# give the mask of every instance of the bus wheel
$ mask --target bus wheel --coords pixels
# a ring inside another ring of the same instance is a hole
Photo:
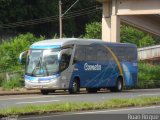
[[[118,78],[117,81],[116,91],[119,92],[121,92],[123,88],[123,83],[122,78]]]
[[[123,83],[122,78],[119,77],[117,80],[116,86],[111,88],[110,87],[111,92],[121,92],[123,87]]]
[[[50,90],[41,90],[41,94],[46,95],[48,95],[49,91]]]
[[[75,94],[79,92],[80,90],[80,86],[78,80],[74,80],[70,89],[69,90],[70,95],[71,94]]]
[[[87,92],[90,93],[95,93],[99,90],[96,88],[86,88]]]

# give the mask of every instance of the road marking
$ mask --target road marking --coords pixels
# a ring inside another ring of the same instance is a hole
[[[24,118],[20,118],[20,120],[28,120],[33,119],[46,118],[50,118],[56,116],[58,117],[59,115],[59,117],[62,116],[78,115],[89,114],[104,113],[112,112],[125,111],[131,110],[129,111],[134,110],[139,110],[146,109],[159,108],[160,106],[151,106],[149,107],[141,107],[137,108],[139,107],[131,108],[122,109],[108,110],[99,111],[85,112],[71,113],[54,114],[50,115],[46,116],[48,115],[44,116],[32,117]]]
[[[57,97],[55,96],[41,96],[37,97],[28,97],[16,98],[12,98],[0,99],[1,100],[19,100],[24,99],[37,98],[44,98]]]
[[[133,108],[119,109],[112,110],[100,111],[96,111],[88,112],[74,113],[77,114],[89,114],[102,113],[115,112],[121,111],[125,111],[138,110],[146,109],[159,108],[160,106],[151,106],[149,107],[137,107]]]
[[[27,102],[19,102],[15,104],[25,104],[38,103],[42,103],[53,102],[57,102],[61,100],[51,100],[49,101],[39,101]]]
[[[160,95],[159,93],[155,93],[157,94],[142,94],[137,96],[149,96]]]
[[[51,95],[53,96],[44,96],[32,97],[28,97],[14,98],[6,98],[2,99],[4,98],[0,99],[0,101],[7,100],[18,100],[27,99],[31,99],[34,98],[32,99],[41,98],[49,98],[62,97],[66,97],[67,96],[71,97],[75,96],[73,97],[77,96],[81,96],[79,95],[55,95],[57,96]]]

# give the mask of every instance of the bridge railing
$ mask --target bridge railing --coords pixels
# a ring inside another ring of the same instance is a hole
[[[156,46],[147,47],[143,48],[139,48],[138,51],[138,59],[141,60],[147,60],[151,59],[158,58],[160,57],[160,45],[156,45]]]

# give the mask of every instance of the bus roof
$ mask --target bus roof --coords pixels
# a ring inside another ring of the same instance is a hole
[[[89,39],[73,38],[63,38],[61,39],[51,39],[40,41],[35,43],[30,46],[31,49],[41,49],[54,48],[58,48],[68,45],[73,44],[88,45],[94,43],[105,44],[103,45],[118,46],[116,45],[121,46],[128,46],[132,47],[130,46],[135,46],[134,44],[124,43],[117,43],[105,42],[99,39]]]

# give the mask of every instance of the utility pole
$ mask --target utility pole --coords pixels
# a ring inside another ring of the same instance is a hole
[[[63,32],[63,24],[62,23],[63,17],[76,3],[80,0],[76,0],[76,2],[69,7],[66,11],[66,13],[65,11],[63,15],[62,12],[62,4],[61,0],[59,0],[59,30],[60,38],[62,38]]]
[[[62,4],[61,0],[59,0],[59,30],[60,38],[62,38]]]

